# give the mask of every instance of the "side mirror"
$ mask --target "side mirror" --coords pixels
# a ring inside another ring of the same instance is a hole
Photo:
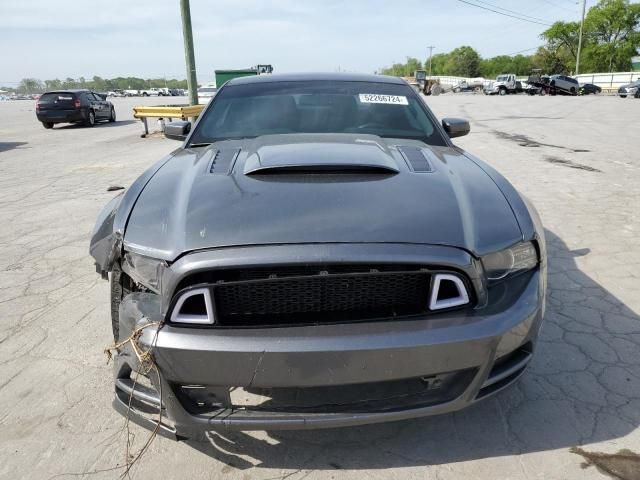
[[[166,124],[164,129],[164,133],[165,137],[171,139],[175,140],[184,141],[189,133],[191,128],[191,122],[187,121],[175,121]]]
[[[443,118],[442,121],[442,125],[445,131],[451,139],[452,138],[459,137],[467,135],[470,131],[470,125],[468,121],[463,119],[453,118]]]

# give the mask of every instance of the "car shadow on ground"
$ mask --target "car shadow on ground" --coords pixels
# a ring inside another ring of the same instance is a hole
[[[518,383],[494,396],[461,411],[443,415],[387,424],[329,430],[254,432],[211,432],[206,441],[187,441],[191,447],[232,467],[242,469],[256,467],[294,470],[377,469],[440,464],[558,449],[568,449],[585,444],[618,439],[632,432],[640,423],[640,318],[623,303],[578,269],[574,258],[590,254],[589,248],[570,251],[564,242],[552,232],[546,231],[549,256],[549,295],[544,325],[531,366]]]
[[[18,148],[22,147],[22,146],[27,144],[29,142],[0,142],[0,153],[1,153]]]
[[[81,123],[61,124],[63,125],[58,124],[54,126],[54,129],[62,130],[84,128],[102,128],[109,127],[109,128],[122,126],[140,122],[137,120],[116,120],[115,122],[101,121],[97,122],[94,127],[88,127]]]

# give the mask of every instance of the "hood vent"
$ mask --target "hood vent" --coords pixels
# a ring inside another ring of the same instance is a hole
[[[241,149],[223,149],[221,150],[217,150],[214,155],[209,167],[209,173],[218,174],[228,175],[230,172],[236,159],[239,154]]]
[[[350,141],[318,141],[306,143],[289,143],[262,145],[249,155],[244,166],[245,175],[262,174],[292,174],[309,173],[328,174],[335,173],[339,174],[350,173],[397,174],[399,170],[396,162],[386,147],[371,139],[361,139],[349,137]]]
[[[417,147],[407,146],[397,146],[397,148],[400,152],[410,168],[415,172],[420,173],[427,173],[434,172],[422,149]]]
[[[299,165],[287,165],[263,167],[247,172],[248,175],[296,174],[386,174],[397,174],[397,170],[382,166],[375,165],[341,164],[328,165],[324,164],[303,164]]]

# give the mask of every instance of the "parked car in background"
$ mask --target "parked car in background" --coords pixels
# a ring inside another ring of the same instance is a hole
[[[121,89],[115,89],[107,92],[107,96],[110,97],[125,97],[126,95],[125,91]]]
[[[550,78],[550,86],[558,92],[563,93],[567,93],[573,95],[577,95],[580,87],[579,83],[576,79],[563,75],[552,75]]]
[[[88,90],[74,90],[47,91],[36,101],[36,116],[46,129],[51,129],[56,123],[81,123],[92,128],[98,121],[115,122],[116,118],[115,108],[112,103],[106,100],[106,94],[101,94]]]
[[[594,84],[588,83],[584,83],[586,84],[581,84],[579,88],[579,92],[581,95],[594,94],[598,94],[602,92],[602,88]]]
[[[157,88],[153,87],[148,90],[152,92],[157,92],[158,97],[159,96],[171,96],[171,93],[169,88],[165,87],[161,87]]]
[[[454,411],[486,398],[516,381],[532,359],[543,318],[547,281],[544,229],[533,206],[494,168],[456,146],[451,139],[470,133],[469,122],[457,118],[437,120],[420,95],[400,77],[331,73],[232,78],[223,85],[195,124],[174,121],[165,126],[165,135],[185,142],[109,202],[98,218],[89,247],[98,273],[110,280],[112,325],[115,342],[122,342],[114,358],[114,407],[128,418],[174,438],[196,437],[215,429],[264,430],[327,428],[399,420]],[[131,346],[152,355],[155,374],[143,368]],[[159,425],[147,419],[161,415]]]
[[[215,86],[204,86],[197,89],[198,96],[198,102],[201,104],[205,104],[209,102],[216,94],[218,90]]]
[[[621,86],[618,91],[618,95],[622,98],[626,98],[628,96],[636,98],[640,98],[640,78],[635,81],[635,82]]]
[[[150,88],[148,89],[142,89],[138,91],[138,95],[143,96],[162,96],[163,94],[160,88]]]

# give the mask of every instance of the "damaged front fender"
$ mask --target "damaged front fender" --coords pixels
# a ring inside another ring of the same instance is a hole
[[[126,226],[133,207],[146,185],[162,166],[175,154],[171,153],[148,169],[132,183],[129,188],[112,199],[104,208],[99,215],[95,225],[90,243],[90,254],[95,259],[96,270],[103,278],[107,278],[108,272],[112,271],[115,261],[121,256],[123,240]]]
[[[95,259],[96,271],[106,278],[107,272],[111,271],[114,261],[118,257],[122,244],[122,233],[115,230],[114,225],[115,218],[123,197],[123,192],[110,201],[104,208],[99,215],[91,237],[90,246],[90,254]]]

